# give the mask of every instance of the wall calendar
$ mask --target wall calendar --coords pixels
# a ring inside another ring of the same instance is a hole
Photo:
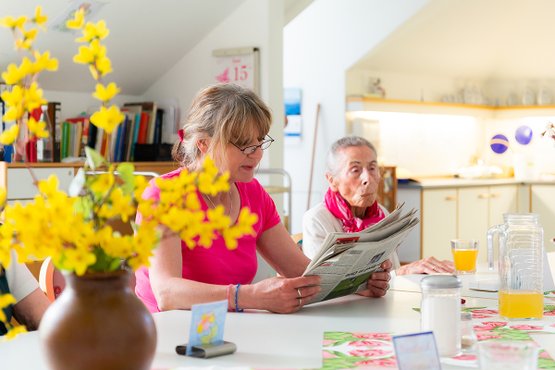
[[[213,51],[214,62],[213,77],[215,82],[220,83],[234,83],[250,89],[259,95],[259,49],[255,47],[244,47],[240,48],[218,49]]]

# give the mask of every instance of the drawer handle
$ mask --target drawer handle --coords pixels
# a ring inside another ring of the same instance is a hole
[[[456,200],[456,197],[454,196],[446,196],[445,199],[447,201],[452,201]]]
[[[490,196],[491,198],[495,198],[499,196],[499,194],[495,193],[491,193]]]
[[[480,199],[485,199],[490,198],[490,194],[488,193],[481,193],[483,194],[479,194],[478,197]]]

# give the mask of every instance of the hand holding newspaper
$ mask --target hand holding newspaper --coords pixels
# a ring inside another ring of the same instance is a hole
[[[419,223],[415,209],[411,209],[408,213],[401,215],[403,203],[397,205],[396,209],[379,222],[359,232],[353,233],[343,233],[335,232],[328,234],[319,251],[305,270],[302,276],[315,275],[321,276],[321,291],[311,303],[314,303],[351,294],[366,289],[366,283],[372,273],[379,270],[381,265],[396,249],[406,237],[412,228]]]

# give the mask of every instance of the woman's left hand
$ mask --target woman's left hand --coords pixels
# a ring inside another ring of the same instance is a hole
[[[379,272],[374,272],[371,276],[367,283],[367,289],[357,294],[369,297],[380,297],[384,296],[389,288],[390,272],[393,263],[389,260],[385,260],[380,266],[383,271]]]

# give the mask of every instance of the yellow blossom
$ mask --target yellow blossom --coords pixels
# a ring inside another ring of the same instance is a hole
[[[46,138],[49,136],[49,132],[46,128],[46,124],[43,120],[38,122],[33,118],[31,117],[27,123],[29,131],[35,136],[39,138]]]
[[[66,249],[64,252],[64,258],[63,267],[71,271],[75,271],[78,276],[83,275],[86,271],[88,267],[96,262],[96,258],[95,254],[89,251],[72,249]]]
[[[90,121],[98,127],[103,129],[109,134],[123,121],[125,117],[116,105],[112,105],[110,108],[102,107],[96,112],[91,116]]]
[[[96,89],[93,95],[95,98],[103,102],[107,102],[109,101],[116,95],[120,92],[120,90],[115,83],[111,82],[106,86],[100,83],[96,83]]]
[[[106,57],[99,57],[96,62],[96,68],[102,77],[112,72],[112,68],[110,59]]]
[[[14,143],[18,136],[19,132],[19,127],[18,125],[14,125],[8,129],[4,131],[0,135],[0,143],[4,145],[10,145]]]
[[[112,172],[101,174],[94,176],[92,184],[90,186],[91,190],[96,193],[104,194],[109,191],[115,182],[115,178]]]
[[[33,66],[34,68],[34,72],[37,73],[43,70],[54,71],[58,70],[58,59],[50,57],[50,53],[47,51],[42,54],[38,53],[39,52],[35,53],[35,62]]]
[[[29,88],[24,90],[25,107],[29,112],[47,103],[47,101],[42,97],[43,93],[42,89],[39,88],[37,82],[32,82]]]
[[[7,193],[6,188],[2,187],[0,187],[0,207],[3,207],[5,205],[7,197]]]
[[[35,24],[39,25],[43,25],[47,21],[48,17],[46,15],[42,14],[42,8],[41,6],[37,6],[35,9],[35,14],[33,19],[32,20]]]
[[[18,335],[27,332],[26,328],[22,325],[18,325],[18,326],[13,327],[5,334],[5,338],[2,339],[4,340],[10,340],[14,338]]]
[[[95,24],[91,22],[88,22],[83,30],[83,36],[75,40],[75,41],[88,43],[93,40],[97,39],[101,40],[105,38],[109,35],[109,30],[107,29],[105,21],[101,20]]]
[[[85,17],[84,19],[85,11],[82,7],[75,11],[73,15],[73,19],[71,19],[66,22],[66,27],[70,29],[79,29],[83,28],[85,21]]]
[[[19,83],[19,81],[25,77],[25,74],[20,70],[16,64],[11,63],[7,68],[6,71],[1,74],[2,79],[4,80],[6,84],[10,85],[14,85],[18,83]]]
[[[0,309],[2,309],[8,307],[8,306],[16,303],[16,301],[14,297],[10,294],[4,294],[0,296]]]
[[[6,17],[0,19],[0,25],[9,28],[14,29],[19,28],[17,29],[22,29],[27,20],[27,17],[23,16],[16,18],[14,18],[10,16],[6,16]]]

